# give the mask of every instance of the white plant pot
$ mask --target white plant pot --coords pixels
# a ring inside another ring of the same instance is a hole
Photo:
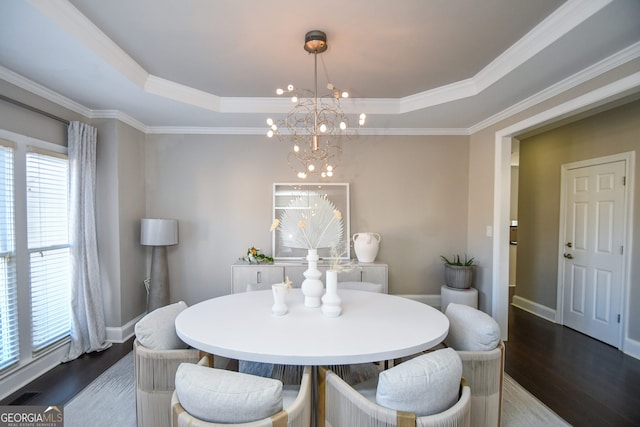
[[[381,239],[380,234],[365,232],[363,233],[357,233],[353,235],[352,239],[354,243],[354,248],[358,261],[369,263],[374,262],[378,252]]]

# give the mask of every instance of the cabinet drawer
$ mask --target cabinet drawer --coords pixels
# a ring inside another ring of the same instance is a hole
[[[240,264],[236,265],[232,265],[232,282],[231,293],[245,292],[248,284],[257,284],[267,287],[272,284],[283,282],[286,276],[290,279],[293,287],[300,287],[305,278],[303,274],[309,266],[305,264]],[[369,282],[383,285],[383,292],[388,292],[388,270],[386,264],[370,264],[361,264],[349,271],[340,271],[337,279],[341,282]],[[322,264],[317,267],[322,273],[321,281],[325,282],[325,272],[330,267],[326,264]]]
[[[286,265],[284,274],[291,280],[293,287],[300,287],[305,279],[304,272],[308,269],[308,265]],[[358,269],[354,269],[350,271],[342,271],[338,273],[338,281],[361,281],[361,271]],[[321,280],[325,283],[326,272],[328,268],[326,265],[319,265],[318,270],[322,272]]]
[[[284,282],[284,269],[282,266],[268,265],[263,266],[253,265],[239,265],[237,266],[232,266],[232,293],[245,292],[248,284],[259,284],[267,286],[271,284]]]
[[[362,281],[362,277],[363,273],[361,269],[355,268],[354,269],[347,271],[340,271],[338,274],[338,281],[341,282],[351,282],[355,281],[359,282]]]
[[[362,277],[361,281],[366,282],[381,284],[383,285],[383,292],[388,294],[388,269],[386,265],[367,265],[366,267],[362,267]]]

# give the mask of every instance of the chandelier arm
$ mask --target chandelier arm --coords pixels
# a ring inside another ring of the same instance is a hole
[[[357,135],[357,128],[349,127],[349,119],[340,106],[340,98],[349,96],[346,92],[342,93],[331,84],[326,84],[331,93],[318,98],[318,54],[327,50],[326,35],[323,31],[314,30],[308,32],[305,37],[304,51],[314,54],[314,84],[313,91],[306,89],[299,89],[289,84],[286,91],[282,89],[275,91],[279,95],[288,94],[295,105],[283,120],[274,121],[270,118],[266,119],[269,129],[266,135],[270,138],[275,135],[282,142],[293,143],[292,151],[288,155],[289,166],[296,172],[299,178],[306,178],[308,174],[320,174],[323,178],[333,176],[333,171],[342,158],[342,149],[340,142],[342,137],[351,138]],[[328,74],[323,57],[321,60],[325,75],[328,80]],[[359,120],[360,128],[364,125],[365,115],[361,114]]]

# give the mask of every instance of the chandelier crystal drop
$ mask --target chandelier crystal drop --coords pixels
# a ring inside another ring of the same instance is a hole
[[[310,175],[319,174],[322,178],[331,177],[342,156],[342,149],[340,144],[342,137],[352,137],[357,135],[357,129],[365,124],[366,117],[364,113],[360,114],[357,127],[351,127],[349,121],[340,104],[340,99],[349,98],[348,92],[340,90],[330,83],[327,84],[328,94],[318,97],[317,55],[327,50],[326,33],[314,29],[306,34],[304,49],[314,55],[314,90],[299,89],[290,84],[285,88],[277,88],[276,95],[289,97],[295,105],[283,120],[277,121],[267,118],[267,135],[270,139],[275,135],[281,141],[291,144],[292,148],[288,155],[288,162],[299,178],[303,179]]]

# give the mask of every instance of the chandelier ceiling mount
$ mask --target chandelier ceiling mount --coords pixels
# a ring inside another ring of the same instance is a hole
[[[305,36],[305,43],[304,48],[307,52],[312,53],[322,53],[328,49],[326,34],[322,31],[317,30],[313,30],[308,32]]]

